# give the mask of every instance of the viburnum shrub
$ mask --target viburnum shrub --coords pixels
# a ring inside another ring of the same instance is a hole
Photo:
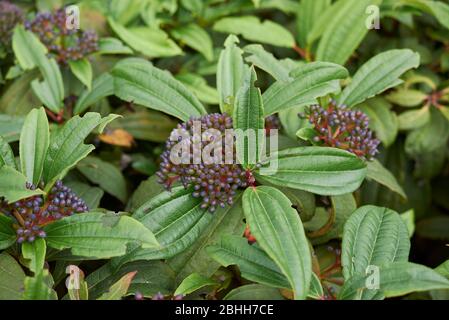
[[[449,236],[448,202],[449,74],[448,4],[442,1],[320,0],[280,1],[98,1],[0,1],[0,131],[0,271],[0,299],[142,300],[293,299],[317,300],[448,299],[449,286],[447,254],[443,252]],[[380,17],[366,15],[371,6],[379,6]]]

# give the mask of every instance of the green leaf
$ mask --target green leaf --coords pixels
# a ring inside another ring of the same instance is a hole
[[[303,190],[322,195],[338,195],[352,192],[358,189],[366,175],[366,164],[354,154],[338,149],[323,147],[298,147],[280,151],[272,155],[267,159],[263,161],[262,166],[256,173],[257,180],[261,182],[266,182],[283,187],[288,187]]]
[[[331,4],[331,0],[302,0],[300,3],[300,7],[297,13],[297,21],[296,25],[297,33],[297,38],[300,46],[305,48],[309,45],[308,37],[312,30],[314,26],[326,10]]]
[[[406,138],[405,147],[406,153],[412,156],[418,156],[422,154],[434,152],[446,144],[446,142],[449,137],[449,128],[448,123],[446,120],[438,111],[431,108],[430,112],[431,114],[431,118],[429,122],[423,126],[410,132]]]
[[[183,295],[185,296],[198,290],[207,286],[215,286],[220,284],[216,281],[209,278],[196,273],[193,273],[182,281],[182,282],[176,290],[174,294],[175,296],[178,295]]]
[[[79,267],[75,265],[67,265],[65,268],[65,272],[69,274],[69,276],[66,280],[66,285],[68,293],[70,300],[89,300],[89,294],[88,287],[87,283],[84,278],[85,278],[83,271]]]
[[[238,47],[239,39],[234,35],[229,35],[224,44],[225,48],[221,51],[217,67],[217,86],[220,102],[220,109],[222,113],[227,113],[232,116],[233,112],[234,106],[238,90],[239,90],[243,81],[245,71],[247,70],[247,66],[244,64],[242,55],[243,51]]]
[[[305,299],[308,293],[311,279],[312,267],[311,256],[308,242],[300,219],[296,211],[292,207],[290,200],[280,191],[274,188],[265,186],[261,186],[256,188],[249,188],[245,190],[243,197],[243,207],[246,218],[251,231],[264,251],[272,258],[287,278],[294,292],[295,299]]]
[[[143,54],[148,57],[168,57],[182,54],[182,50],[173,42],[163,30],[155,28],[145,27],[132,27],[128,28],[115,21],[113,18],[108,18],[108,22],[112,29],[121,39],[123,41],[133,49]]]
[[[245,59],[246,61],[255,65],[259,68],[265,71],[274,77],[278,81],[288,82],[292,80],[289,74],[291,70],[284,64],[273,56],[273,54],[265,50],[262,45],[256,44],[251,44],[253,45],[248,45],[243,48],[244,52],[249,54]]]
[[[169,73],[155,67],[147,61],[135,59],[125,59],[118,63],[113,69],[112,73],[114,77],[114,88],[115,94],[123,100],[133,102],[149,108],[161,111],[186,121],[193,116],[200,116],[206,114],[204,107],[197,98]]]
[[[25,259],[29,260],[28,268],[36,275],[42,272],[44,268],[45,259],[46,253],[46,244],[45,239],[39,238],[31,243],[27,242],[23,243],[22,248],[22,254]]]
[[[113,267],[111,263],[107,263],[89,275],[86,280],[89,288],[89,296],[94,299],[100,296],[110,287],[126,274],[137,271],[128,289],[127,296],[132,295],[138,292],[145,297],[151,297],[160,292],[165,295],[173,294],[175,287],[174,271],[164,262],[156,260],[157,261],[137,261],[128,263],[117,269]]]
[[[295,40],[290,32],[282,26],[269,20],[261,22],[258,17],[252,16],[241,16],[239,17],[226,17],[219,20],[214,24],[213,28],[215,31],[232,34],[241,35],[245,39],[257,42],[265,43],[277,46],[292,48],[295,44]]]
[[[232,265],[236,265],[240,268],[241,276],[245,279],[272,287],[280,288],[291,289],[290,283],[273,260],[257,245],[249,245],[246,239],[240,236],[236,236],[224,235],[219,242],[207,248],[208,254],[216,261],[225,267]]]
[[[21,129],[23,125],[24,119],[23,117],[12,116],[0,114],[0,136],[7,142],[11,142],[18,141],[20,136]]]
[[[371,179],[377,182],[391,190],[391,191],[395,192],[405,199],[408,198],[407,197],[403,189],[399,184],[397,180],[390,171],[383,166],[378,160],[374,159],[373,161],[367,161],[367,178]]]
[[[108,193],[119,199],[122,203],[126,203],[128,196],[126,181],[121,171],[115,166],[108,162],[104,161],[97,157],[89,156],[77,163],[77,169],[91,182],[98,185]]]
[[[0,250],[6,249],[15,243],[17,235],[16,236],[16,231],[13,226],[13,221],[2,213],[0,213]]]
[[[205,103],[212,104],[219,104],[218,91],[214,88],[208,85],[207,81],[202,77],[196,74],[190,73],[181,73],[175,76],[180,81],[191,91],[197,96],[199,100]]]
[[[39,189],[34,190],[26,189],[27,179],[24,175],[12,168],[8,166],[4,166],[0,168],[0,197],[4,197],[9,203],[15,202],[25,198],[31,197],[37,195],[41,195],[45,193]]]
[[[57,300],[57,293],[51,288],[54,284],[52,277],[48,270],[44,268],[44,270],[33,277],[26,277],[24,281],[24,287],[23,300]]]
[[[171,31],[171,35],[176,39],[201,53],[208,61],[212,61],[214,57],[212,40],[209,34],[202,28],[196,24],[191,23],[186,25],[176,28]]]
[[[413,235],[415,230],[415,214],[413,209],[411,209],[401,214],[400,215],[402,219],[405,223],[406,224],[410,239]]]
[[[9,166],[15,169],[16,167],[15,159],[14,154],[9,144],[0,136],[0,168],[4,165]]]
[[[229,208],[221,209],[220,207],[212,216],[207,209],[201,209],[201,200],[191,196],[192,190],[181,187],[176,187],[170,192],[166,191],[159,194],[142,205],[134,214],[133,217],[141,222],[154,233],[161,247],[156,249],[138,249],[133,251],[121,258],[117,259],[113,262],[117,265],[130,261],[143,260],[165,259],[173,257],[182,252],[193,245],[210,226],[212,230],[216,229],[211,224],[218,226],[214,220],[222,221],[223,215],[227,213]],[[190,253],[188,252],[183,258],[189,259]],[[199,241],[199,245],[203,245],[203,241]],[[195,247],[191,253],[195,254]]]
[[[290,77],[294,79],[287,83],[282,81],[278,81],[268,88],[263,95],[265,111],[265,115],[270,115],[275,113],[292,107],[296,107],[316,103],[316,99],[331,93],[339,91],[340,87],[339,80],[347,77],[349,72],[343,67],[332,63],[322,62],[313,62],[302,66],[294,70],[290,73]]]
[[[75,61],[73,60],[69,61],[69,65],[71,70],[76,77],[86,86],[88,90],[91,90],[92,86],[92,81],[93,75],[92,66],[88,59],[87,58],[83,58]]]
[[[220,209],[215,212],[208,226],[197,235],[191,246],[167,261],[168,263],[177,274],[176,279],[178,283],[187,276],[192,273],[198,273],[206,277],[210,277],[219,269],[219,264],[210,257],[207,252],[209,246],[218,243],[220,239],[223,235],[234,235],[241,236],[244,232],[245,227],[242,204],[241,203],[241,192],[234,199],[234,204],[224,209]]]
[[[15,259],[5,252],[0,253],[0,300],[21,300],[24,287],[25,274],[19,264]]]
[[[420,59],[419,54],[408,49],[401,49],[397,50],[391,50],[378,54],[365,63],[357,72],[354,76],[351,82],[343,91],[339,99],[339,104],[343,104],[352,107],[372,97],[398,85],[403,82],[399,78],[402,74],[411,69],[419,67]]]
[[[380,266],[389,262],[400,262],[407,261],[410,248],[410,242],[407,228],[398,213],[390,209],[368,205],[360,208],[353,213],[345,225],[342,246],[342,261],[343,273],[346,280],[356,275],[364,275],[368,266]]]
[[[50,136],[48,119],[43,107],[39,109],[33,109],[26,118],[22,130],[20,140],[20,153],[21,171],[26,176],[28,181],[36,185],[38,185],[41,179],[43,170],[44,162],[49,145]]]
[[[247,285],[241,286],[229,292],[224,298],[224,300],[285,300],[281,294],[278,289],[272,288],[257,284],[251,284]]]
[[[23,26],[18,26],[14,29],[13,42],[13,47],[15,55],[22,69],[26,70],[30,70],[38,67],[45,81],[33,80],[31,85],[35,94],[42,102],[46,106],[54,112],[58,113],[63,106],[62,101],[64,97],[64,87],[61,73],[55,60],[47,58],[47,50],[45,47],[33,33],[25,30]]]
[[[92,90],[88,90],[83,91],[77,100],[76,104],[74,108],[74,114],[80,114],[86,110],[91,106],[106,97],[114,94],[114,81],[112,76],[109,73],[105,73],[93,81]]]
[[[127,243],[137,243],[144,248],[153,248],[158,247],[158,243],[152,232],[139,222],[131,217],[125,216],[119,216],[112,214],[106,214],[98,212],[91,212],[67,217],[46,226],[44,229],[47,234],[47,245],[59,250],[71,248],[71,254],[91,258],[108,258],[126,254]]]
[[[99,39],[99,53],[102,54],[132,54],[133,50],[126,46],[119,40],[115,38],[111,37],[106,37],[108,38],[103,38]]]
[[[368,32],[367,22],[369,17],[366,13],[366,9],[371,5],[380,5],[383,0],[347,0],[340,1],[333,8],[333,14],[328,21],[322,37],[317,48],[316,60],[333,62],[339,64],[344,65],[362,41]]]
[[[130,285],[132,280],[136,274],[138,272],[130,272],[121,278],[118,282],[111,286],[111,287],[108,292],[104,293],[101,297],[98,298],[98,300],[121,300],[121,298],[127,294]]]
[[[403,107],[415,107],[421,105],[427,97],[427,95],[418,90],[408,89],[399,89],[387,95],[386,98],[390,102]]]
[[[433,290],[449,289],[449,280],[444,277],[437,272],[425,266],[408,262],[394,262],[388,263],[380,267],[379,272],[380,277],[379,282],[379,290],[382,292],[383,296],[388,298],[402,296],[414,292],[419,292]],[[350,279],[344,286],[339,298],[348,299],[364,292],[369,292],[370,290],[366,288],[366,277],[361,276]]]
[[[441,1],[419,0],[402,0],[403,3],[407,5],[416,7],[432,15],[437,19],[440,24],[449,29],[449,5]]]
[[[264,110],[261,92],[255,85],[257,77],[254,67],[251,67],[245,76],[241,89],[238,91],[235,109],[233,115],[233,125],[236,132],[241,133],[237,135],[236,147],[237,151],[237,159],[245,169],[254,168],[261,158],[265,141],[264,129],[265,125],[264,116]]]
[[[53,182],[61,178],[81,160],[87,156],[94,149],[94,145],[87,145],[83,142],[91,132],[98,127],[100,132],[108,122],[114,120],[115,114],[102,119],[99,113],[87,113],[83,117],[75,116],[68,121],[61,127],[51,133],[50,140],[50,144],[44,164],[43,179],[47,184],[47,188],[51,188]]]
[[[120,128],[126,131],[136,139],[157,142],[164,142],[168,139],[171,132],[176,126],[177,123],[170,117],[162,113],[151,110],[141,109],[134,112],[125,113],[122,119],[119,119],[112,124],[109,128]]]
[[[425,125],[430,121],[431,115],[429,107],[425,106],[425,107],[415,110],[406,111],[402,113],[398,116],[398,122],[400,130],[407,130],[419,128]]]

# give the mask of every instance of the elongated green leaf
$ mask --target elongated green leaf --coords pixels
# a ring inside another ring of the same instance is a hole
[[[99,53],[102,54],[132,54],[133,50],[126,46],[119,40],[115,38],[109,37],[105,38],[103,38],[99,39]]]
[[[390,171],[383,166],[378,160],[374,159],[373,161],[369,161],[367,165],[367,178],[371,179],[385,186],[394,192],[402,196],[405,200],[407,197],[403,189],[399,184],[397,180]]]
[[[206,114],[204,107],[195,96],[170,74],[166,71],[160,70],[147,61],[134,59],[125,59],[116,65],[112,72],[114,79],[114,88],[115,94],[125,101],[131,101],[146,107],[164,112],[180,119],[186,121],[193,116],[200,116]]]
[[[289,68],[274,57],[271,53],[267,51],[260,45],[256,44],[251,44],[253,45],[248,45],[243,48],[244,52],[250,54],[249,56],[245,57],[245,60],[255,65],[259,68],[265,71],[274,77],[278,81],[288,82],[292,80],[289,74],[292,69]]]
[[[418,90],[408,89],[399,89],[387,95],[386,98],[391,102],[397,105],[404,107],[414,107],[418,106],[423,103],[427,96],[426,94]]]
[[[136,27],[128,28],[115,21],[112,17],[108,19],[109,24],[115,33],[128,45],[133,49],[149,57],[167,57],[182,54],[182,50],[173,42],[163,30],[157,28],[143,27]]]
[[[262,22],[256,16],[242,16],[238,17],[226,17],[221,19],[214,24],[213,28],[215,31],[239,35],[241,34],[243,38],[253,41],[270,44],[272,45],[292,48],[295,44],[295,40],[290,32],[282,26],[269,20]]]
[[[173,29],[171,33],[173,37],[185,44],[201,53],[207,60],[212,61],[213,59],[213,46],[212,39],[206,31],[196,24],[190,22],[190,24]]]
[[[114,120],[115,114],[102,119],[98,113],[88,113],[83,117],[76,116],[72,118],[61,127],[51,133],[50,144],[44,164],[43,179],[47,184],[47,188],[52,186],[52,182],[60,179],[81,160],[87,156],[94,148],[94,146],[84,144],[84,140],[94,129],[98,127],[100,132],[108,122]]]
[[[16,232],[14,228],[13,227],[13,221],[2,213],[0,212],[0,250],[6,249],[7,248],[11,246],[16,240]]]
[[[430,108],[431,118],[429,122],[423,126],[414,130],[406,136],[405,149],[406,153],[412,156],[419,156],[423,154],[434,152],[446,145],[446,142],[449,136],[449,127],[447,124],[447,120],[437,110]]]
[[[98,212],[91,212],[68,217],[48,225],[44,229],[47,234],[47,245],[60,250],[70,248],[73,255],[99,259],[122,255],[126,253],[126,247],[128,243],[137,243],[144,248],[153,248],[158,247],[158,243],[152,232],[139,222],[131,217],[125,216],[119,216],[112,214],[106,214]]]
[[[310,33],[317,21],[323,14],[327,8],[331,5],[331,0],[302,0],[299,5],[300,7],[297,13],[297,21],[296,25],[297,29],[297,37],[300,47],[306,48],[309,44],[307,40]]]
[[[9,144],[0,136],[0,166],[1,168],[4,164],[13,168],[16,168],[16,166],[14,154]]]
[[[125,296],[128,291],[130,285],[132,280],[136,274],[138,272],[130,272],[121,278],[118,282],[111,286],[111,287],[108,292],[104,293],[98,300],[121,300],[122,297]]]
[[[190,73],[182,73],[175,76],[180,81],[190,90],[197,96],[199,100],[205,103],[212,104],[219,104],[218,91],[214,88],[208,85],[207,81],[202,77],[196,74]]]
[[[416,7],[428,13],[433,15],[438,21],[440,23],[445,27],[449,29],[449,5],[441,1],[419,0],[402,0],[401,2],[407,5]]]
[[[407,261],[410,248],[410,242],[407,229],[399,214],[392,210],[385,208],[368,205],[360,208],[353,213],[345,226],[342,247],[342,259],[343,273],[346,280],[353,276],[359,274],[365,275],[366,269],[369,265],[380,266],[389,262],[399,262]]]
[[[92,82],[93,74],[92,66],[88,59],[84,58],[79,60],[73,61],[69,61],[69,65],[71,70],[76,77],[86,86],[88,90],[91,90],[92,86]]]
[[[25,274],[17,261],[5,252],[0,254],[0,300],[19,300],[22,298],[22,294],[24,287]]]
[[[261,92],[255,85],[257,77],[254,67],[251,67],[245,76],[241,89],[239,90],[233,116],[233,121],[234,129],[239,130],[244,136],[240,137],[237,135],[236,147],[237,149],[237,158],[244,168],[253,168],[259,162],[265,141],[264,130],[265,125],[264,116],[264,110]]]
[[[369,125],[372,130],[376,133],[377,138],[379,138],[386,147],[390,146],[396,139],[398,132],[398,121],[396,113],[391,110],[392,106],[388,101],[381,97],[376,97],[365,101],[359,105],[358,104],[358,109],[364,112],[369,118]]]
[[[351,83],[344,89],[339,99],[339,104],[344,104],[351,107],[360,103],[369,98],[381,93],[386,90],[396,86],[402,82],[399,78],[403,73],[413,68],[418,68],[420,61],[420,55],[408,49],[401,49],[399,50],[392,50],[381,53],[372,58],[361,67],[354,76]]]
[[[345,0],[337,2],[340,3],[334,7],[334,13],[327,25],[317,49],[316,60],[321,61],[328,61],[344,65],[365,37],[369,30],[367,23],[370,17],[366,13],[367,8],[371,5],[380,5],[383,0]]]
[[[110,262],[106,264],[89,275],[86,280],[89,288],[89,295],[92,299],[96,299],[121,278],[125,275],[131,272],[138,271],[132,281],[128,290],[127,295],[135,294],[138,292],[144,296],[150,298],[160,292],[165,295],[172,294],[176,288],[175,285],[175,274],[167,264],[161,261],[137,261],[125,264],[119,269],[114,268]]]
[[[57,300],[57,294],[52,288],[54,284],[53,278],[47,269],[45,269],[33,277],[26,277],[24,281],[24,285],[23,300]]]
[[[234,199],[234,205],[223,209],[217,210],[214,214],[206,229],[202,230],[197,236],[192,245],[183,251],[167,261],[168,263],[177,274],[176,279],[178,283],[192,273],[198,273],[206,277],[210,277],[219,269],[219,264],[212,259],[207,253],[207,248],[212,245],[218,242],[223,235],[233,235],[240,236],[243,234],[245,227],[242,204],[241,203],[241,192]]]
[[[238,90],[240,89],[247,66],[244,64],[242,55],[243,51],[238,47],[239,39],[233,35],[229,35],[224,44],[225,48],[220,55],[217,68],[217,87],[220,100],[220,109],[222,113],[227,113],[231,116],[233,113],[234,105]]]
[[[26,118],[22,130],[20,140],[20,151],[21,171],[26,176],[28,181],[36,185],[40,182],[43,170],[44,162],[49,145],[50,136],[48,120],[44,108],[33,109]]]
[[[154,233],[157,239],[160,244],[160,248],[152,249],[140,249],[134,250],[122,258],[115,259],[114,264],[117,266],[129,261],[163,259],[170,258],[189,248],[209,226],[218,212],[213,215],[209,213],[207,209],[200,209],[201,201],[191,196],[192,190],[181,187],[176,187],[170,192],[163,192],[148,201],[143,205],[134,213],[133,217],[142,223]]]
[[[8,166],[4,166],[0,168],[0,197],[4,197],[8,202],[8,203],[12,203],[22,199],[38,195],[44,194],[44,192],[38,189],[32,190],[26,188],[27,179],[24,175],[12,168]]]
[[[31,84],[34,92],[42,102],[46,106],[54,112],[59,112],[62,106],[62,101],[64,97],[64,90],[61,72],[55,60],[47,58],[47,50],[45,47],[33,33],[25,30],[23,26],[17,26],[14,31],[13,40],[13,47],[16,58],[17,58],[22,69],[29,70],[38,67],[43,76],[44,81],[34,80]]]
[[[248,280],[260,283],[271,287],[291,289],[290,283],[273,260],[258,246],[250,246],[245,238],[236,236],[224,235],[219,243],[209,246],[207,249],[208,254],[215,260],[225,267],[232,265],[236,265],[239,267],[242,277]]]
[[[11,142],[18,141],[20,136],[21,129],[23,125],[24,119],[23,117],[12,116],[0,114],[0,136],[7,142]]]
[[[93,81],[92,90],[85,90],[79,97],[74,108],[74,114],[79,114],[85,111],[90,106],[101,100],[101,99],[111,95],[114,93],[114,86],[113,77],[109,73],[105,73]]]
[[[174,295],[186,295],[194,292],[204,287],[209,286],[219,285],[220,284],[216,281],[209,278],[196,273],[194,273],[189,276],[183,280],[183,281],[176,290]]]
[[[40,238],[31,243],[27,242],[23,243],[22,248],[22,254],[25,259],[29,260],[28,268],[36,275],[42,272],[44,267],[46,252],[46,243],[44,239]]]
[[[417,292],[433,290],[449,289],[449,280],[434,270],[422,265],[408,262],[392,262],[384,265],[379,268],[379,289],[382,293],[384,297],[396,297],[405,295],[413,292]],[[340,299],[351,299],[361,295],[361,293],[370,291],[366,286],[367,280],[367,276],[356,276],[348,281],[344,286],[340,294]]]
[[[278,289],[267,287],[263,285],[255,284],[251,284],[249,285],[245,285],[237,288],[229,292],[224,298],[224,300],[285,300],[281,294]]]
[[[123,118],[118,120],[111,124],[109,128],[120,128],[131,134],[136,139],[157,142],[165,142],[169,137],[170,133],[176,126],[176,122],[170,117],[162,113],[151,110],[143,109],[135,112],[131,112],[123,114]]]
[[[272,258],[287,278],[293,290],[296,299],[305,299],[308,293],[311,279],[312,267],[311,256],[309,247],[301,221],[296,211],[292,207],[290,200],[280,191],[274,188],[265,186],[261,186],[256,188],[248,188],[243,195],[243,205],[244,211],[250,230],[266,253]]]
[[[97,157],[89,156],[78,163],[77,168],[87,179],[94,183],[99,185],[103,189],[110,194],[114,196],[124,203],[126,203],[128,191],[127,190],[126,181],[121,171],[116,167],[108,162],[104,161]]]
[[[353,192],[361,185],[366,174],[366,164],[360,159],[351,153],[338,149],[322,147],[298,147],[281,151],[273,154],[267,159],[263,161],[262,166],[256,173],[256,177],[258,181],[271,183],[283,187],[289,187],[323,195],[338,195]]]
[[[339,80],[347,77],[349,72],[343,67],[332,63],[322,62],[313,62],[300,67],[292,71],[289,76],[294,79],[287,83],[279,81],[275,83],[263,94],[263,98],[265,110],[265,115],[270,115],[275,113],[292,107],[296,107],[316,103],[317,98],[324,96],[330,93],[338,91],[340,87]]]
[[[406,111],[402,113],[398,116],[398,124],[400,130],[407,130],[420,128],[429,122],[431,117],[431,113],[428,106],[423,108],[415,110]]]

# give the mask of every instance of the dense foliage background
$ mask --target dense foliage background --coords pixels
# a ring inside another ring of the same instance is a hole
[[[0,1],[0,9],[0,299],[380,299],[394,297],[410,299],[449,299],[449,0],[106,0],[66,1],[60,0]],[[261,172],[267,161],[260,157],[255,167],[248,162],[224,168],[226,174],[236,174],[225,194],[203,195],[203,171],[172,169],[163,156],[170,133],[178,125],[192,117],[241,129],[279,129],[279,173],[267,177]],[[201,176],[197,190],[183,175]],[[78,8],[81,30],[70,28],[75,22]],[[367,281],[378,281],[379,287],[367,288]],[[75,4],[67,14],[64,7]]]

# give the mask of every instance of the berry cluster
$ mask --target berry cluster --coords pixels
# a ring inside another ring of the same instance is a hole
[[[166,149],[161,157],[160,169],[157,173],[159,178],[159,182],[169,189],[175,181],[180,180],[185,188],[192,186],[194,187],[193,197],[198,198],[202,198],[201,208],[208,209],[211,213],[215,211],[217,207],[225,207],[227,204],[232,205],[234,196],[237,189],[246,187],[248,179],[252,175],[247,173],[236,161],[234,142],[232,149],[232,155],[226,154],[225,142],[229,140],[227,133],[231,134],[234,140],[232,133],[226,132],[227,129],[232,129],[232,118],[225,114],[211,114],[198,118],[192,118],[188,121],[178,125],[178,127],[172,131],[170,139],[166,142]],[[174,148],[179,143],[185,143],[190,149],[188,161],[184,161],[180,164],[173,164],[170,158]],[[221,143],[221,155],[210,154],[214,159],[220,157],[220,161],[211,161],[211,164],[205,163],[202,154],[204,147],[210,143]],[[194,130],[194,124],[200,124],[202,136],[199,136]],[[216,135],[210,134],[210,129],[215,129],[220,135],[221,142],[218,142]],[[234,161],[225,161],[226,155]],[[194,144],[198,144],[201,148],[195,148]]]
[[[11,40],[14,27],[18,24],[23,22],[23,13],[21,9],[15,5],[7,1],[0,1],[0,47],[2,46],[5,50],[10,51],[11,49]]]
[[[314,137],[314,141],[330,147],[334,147],[346,150],[365,160],[372,160],[378,152],[379,140],[375,138],[373,133],[369,128],[369,119],[363,112],[349,109],[344,106],[338,106],[333,102],[325,109],[318,105],[314,105],[306,109],[306,113],[298,115],[302,118],[307,118],[314,127],[317,135]]]
[[[0,199],[0,212],[12,217],[16,220],[17,243],[21,243],[25,241],[32,242],[37,238],[44,238],[46,235],[42,228],[46,224],[77,213],[87,212],[88,208],[85,202],[81,199],[69,188],[63,185],[59,180],[48,194],[46,202],[42,196],[35,196],[9,204],[5,201]],[[37,186],[27,183],[26,187],[31,190],[35,190]]]
[[[43,44],[47,47],[50,57],[54,57],[61,65],[65,65],[70,61],[74,61],[79,60],[98,50],[98,37],[96,33],[92,31],[82,31],[78,29],[69,27],[67,23],[68,18],[64,9],[60,9],[53,13],[48,12],[38,13],[33,21],[25,21],[25,27],[30,30],[38,36]]]

